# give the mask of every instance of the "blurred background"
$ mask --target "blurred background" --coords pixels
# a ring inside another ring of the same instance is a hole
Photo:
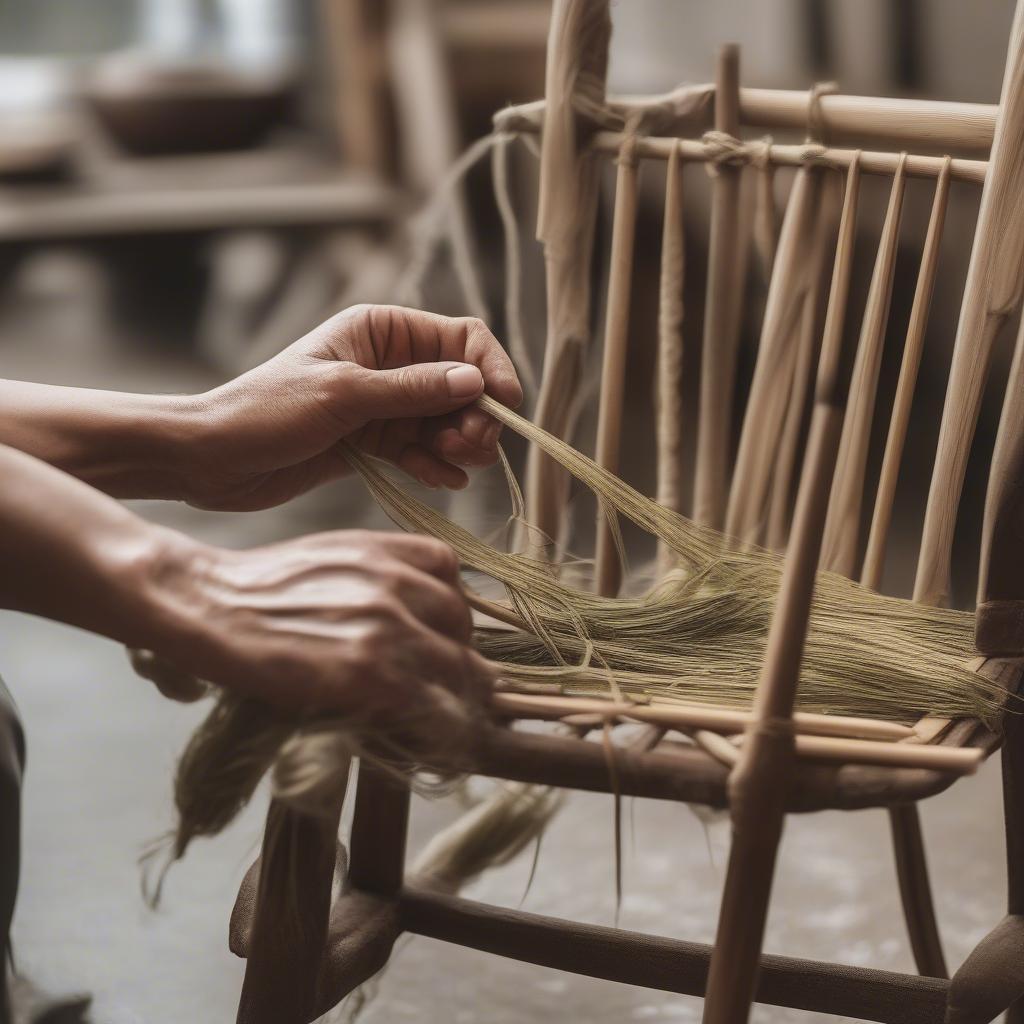
[[[505,248],[486,159],[468,173],[465,192],[430,206],[462,148],[489,131],[494,110],[542,95],[548,0],[0,0],[0,375],[52,383],[162,392],[202,391],[263,360],[344,306],[361,301],[401,301],[448,313],[481,312],[504,337]],[[91,991],[93,1021],[111,1024],[231,1021],[243,967],[226,949],[227,919],[239,879],[257,849],[263,817],[259,802],[221,839],[198,846],[168,878],[162,908],[147,911],[139,894],[139,852],[171,823],[170,779],[175,756],[202,711],[169,705],[133,674],[115,645],[53,624],[7,614],[0,619],[0,668],[25,714],[29,743],[23,883],[15,929],[17,966],[50,992]],[[996,102],[1013,3],[1002,0],[614,0],[610,91],[640,94],[711,79],[718,44],[741,44],[743,84],[795,88],[835,78],[843,92]],[[883,813],[791,821],[766,949],[909,970]],[[698,1001],[571,977],[417,939],[400,948],[361,1018],[369,1022],[697,1021]],[[705,941],[713,936],[727,837],[722,822],[699,822],[686,807],[638,804],[631,814],[621,925]],[[1000,916],[1003,897],[998,782],[991,767],[924,807],[925,825],[962,838],[932,851],[940,922],[954,964]],[[888,584],[906,593],[915,552],[897,541],[918,531],[977,204],[977,191],[954,187],[910,453]],[[532,909],[606,924],[614,914],[611,803],[576,795],[553,825],[524,905]],[[225,546],[248,546],[310,530],[383,523],[355,484],[341,482],[275,511],[241,516],[142,502],[141,513]],[[649,374],[664,171],[645,168],[637,255],[636,358],[630,364],[630,442],[651,438]],[[522,238],[524,333],[539,368],[543,320],[541,258],[533,239],[536,159],[519,145],[512,150],[511,194]],[[909,185],[892,322],[906,321],[931,194],[920,181]],[[500,524],[507,512],[500,479],[485,478],[456,500],[452,510],[476,529]],[[474,896],[515,906],[524,898],[529,857],[477,882]],[[412,846],[458,814],[456,804],[418,802]],[[707,213],[696,202],[687,244],[693,287],[700,288]],[[969,604],[973,590],[973,546],[965,541],[957,555],[957,597]],[[864,230],[876,238],[886,192],[877,181],[866,186]],[[997,393],[983,410],[976,463],[981,466],[999,414]],[[964,535],[976,531],[983,487],[970,470]],[[479,287],[462,287],[451,267],[460,254],[477,272]],[[756,1021],[804,1021],[811,1015],[760,1008]],[[872,255],[866,247],[855,288],[863,300]],[[893,387],[899,352],[883,366],[883,387]],[[780,172],[776,200],[781,208],[789,178]],[[592,514],[578,517],[582,551]]]

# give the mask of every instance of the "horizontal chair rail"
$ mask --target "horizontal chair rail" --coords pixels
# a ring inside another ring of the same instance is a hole
[[[920,145],[935,149],[989,150],[993,138],[997,105],[944,101],[835,94],[819,96],[820,123],[827,136],[853,136],[907,145]],[[740,116],[742,124],[761,128],[802,130],[807,126],[811,100],[811,91],[752,88],[740,88]]]
[[[859,151],[861,170],[865,173],[889,176],[895,174],[901,155],[895,152],[877,152],[803,144],[767,144],[756,142],[742,144],[734,159],[741,161],[751,161],[758,155],[775,166],[801,167],[809,163],[846,170]],[[642,157],[667,160],[673,148],[678,148],[682,159],[691,162],[710,162],[723,157],[723,147],[711,141],[641,136],[637,141],[637,154]],[[907,177],[938,178],[945,166],[945,157],[911,154],[906,157],[904,170]],[[954,180],[977,184],[983,184],[988,165],[987,161],[959,158],[950,161],[950,177]],[[600,131],[589,141],[592,148],[604,153],[617,154],[627,136],[622,132]]]
[[[663,743],[649,752],[616,746],[609,751],[602,744],[564,736],[492,726],[483,728],[475,754],[464,766],[466,771],[497,778],[603,793],[618,791],[621,795],[673,801],[694,802],[723,809],[728,805],[726,788],[729,769],[697,747]],[[903,804],[940,793],[955,781],[955,775],[930,769],[850,764],[839,765],[808,761],[802,764],[796,782],[788,797],[787,810],[795,814],[828,809],[851,810]],[[998,739],[979,722],[963,720],[954,723],[943,737],[942,745],[958,746],[970,743],[988,754],[998,746]],[[609,754],[615,758],[615,786],[609,776]]]
[[[667,160],[675,149],[684,161],[702,163],[724,160],[731,163],[742,163],[763,160],[775,166],[799,167],[811,164],[847,171],[856,154],[860,153],[860,168],[865,173],[887,176],[894,175],[900,162],[901,153],[885,151],[861,151],[856,149],[823,147],[815,144],[769,144],[758,141],[731,140],[733,146],[729,151],[717,138],[697,139],[640,135],[636,140],[636,155],[642,158]],[[947,157],[909,154],[905,157],[904,172],[910,178],[937,179],[944,171]],[[979,185],[984,183],[988,165],[986,160],[955,158],[949,161],[949,177],[953,180]],[[616,155],[629,136],[627,132],[602,130],[591,136],[588,145],[598,152]],[[540,121],[510,119],[509,130],[521,132],[540,132]]]
[[[555,969],[692,996],[704,996],[711,951],[708,945],[600,926],[576,923],[407,887],[400,895],[401,926],[408,932]],[[761,960],[756,999],[761,1003],[893,1024],[931,1024],[943,1018],[949,981],[765,954]]]
[[[948,101],[878,97],[830,93],[818,96],[818,113],[815,119],[827,139],[855,139],[863,145],[876,144],[925,149],[929,151],[985,153],[992,145],[997,105]],[[620,117],[643,111],[655,111],[660,123],[668,122],[681,131],[698,132],[712,126],[715,88],[711,83],[683,87],[658,97],[611,96],[608,100],[609,110]],[[756,129],[806,131],[812,102],[812,91],[740,87],[739,92],[739,121],[741,126]],[[541,122],[546,101],[538,100],[500,111],[498,120],[511,116]]]

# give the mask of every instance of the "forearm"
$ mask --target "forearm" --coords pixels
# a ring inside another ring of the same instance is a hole
[[[113,500],[65,474],[21,452],[0,445],[0,607],[27,612],[77,626],[132,645],[152,646],[171,630],[181,612],[166,595],[175,593],[167,578],[187,571],[192,541],[172,531],[146,522]]]
[[[116,497],[182,498],[187,492],[188,452],[201,443],[202,417],[197,398],[178,396],[143,395],[0,380],[0,442],[40,459]]]

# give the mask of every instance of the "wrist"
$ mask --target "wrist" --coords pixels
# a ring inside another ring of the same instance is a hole
[[[126,465],[120,467],[117,483],[106,490],[116,496],[188,500],[192,491],[195,469],[201,453],[206,449],[211,432],[210,406],[205,395],[141,396],[143,407],[136,412],[129,412],[135,422],[129,434],[139,439],[137,444],[128,444],[125,449]]]
[[[147,523],[141,535],[110,547],[104,556],[103,573],[117,602],[124,608],[125,635],[117,638],[130,646],[151,649],[171,659],[191,651],[203,635],[211,608],[203,584],[211,558],[212,549],[188,536],[170,529]]]

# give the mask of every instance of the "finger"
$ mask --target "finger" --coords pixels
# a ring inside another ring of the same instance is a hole
[[[407,563],[445,583],[461,587],[460,565],[457,554],[448,544],[434,538],[415,534],[392,532],[376,534],[382,547],[390,555]]]
[[[463,699],[479,705],[487,700],[491,689],[492,671],[485,660],[468,646],[421,626],[409,634],[410,643],[402,658],[402,667],[409,670],[415,686],[427,681],[433,682]]]
[[[482,320],[472,317],[451,318],[423,310],[391,306],[376,306],[370,310],[368,321],[375,351],[384,356],[383,365],[397,366],[404,362],[456,360],[474,364],[481,372],[486,392],[510,408],[516,408],[522,403],[523,391],[513,364],[500,343]]]
[[[342,376],[347,408],[356,420],[362,423],[377,419],[409,418],[442,415],[471,403],[484,392],[484,379],[480,367],[467,362],[450,360],[441,362],[422,362],[390,369],[371,369],[351,363],[340,363],[338,371]]]
[[[486,392],[507,407],[518,408],[523,399],[523,391],[513,364],[505,350],[484,323],[476,318],[463,318],[465,334],[465,358],[479,367],[484,378]]]
[[[414,421],[400,419],[389,421],[376,433],[374,454],[392,463],[428,487],[435,488],[442,486],[452,489],[463,489],[468,483],[468,477],[463,471],[437,456],[416,440],[420,426]],[[367,447],[360,438],[360,447]]]
[[[419,444],[408,444],[393,461],[398,467],[432,489],[442,486],[451,489],[460,490],[466,487],[469,481],[466,473],[461,469],[436,456]]]
[[[450,463],[461,466],[480,467],[493,465],[497,460],[497,443],[502,425],[479,409],[471,407],[438,419],[429,419],[422,422],[419,434],[420,443],[439,457]]]
[[[390,570],[391,583],[396,595],[406,608],[422,623],[438,633],[461,643],[468,643],[472,634],[472,617],[467,603],[459,587],[438,578],[407,563],[396,562]]]

